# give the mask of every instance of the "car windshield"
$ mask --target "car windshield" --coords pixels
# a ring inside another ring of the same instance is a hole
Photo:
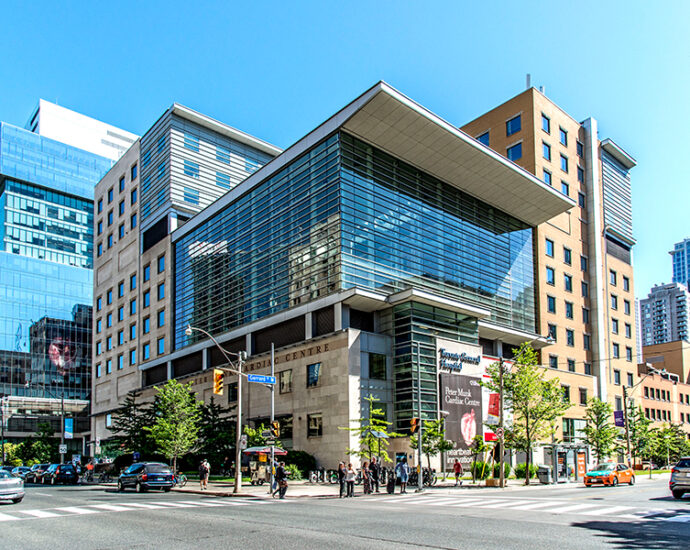
[[[4,470],[0,470],[0,479],[4,479],[13,477],[8,473],[8,472]]]
[[[594,469],[596,470],[603,471],[610,471],[615,469],[616,465],[611,463],[603,463],[605,464],[601,464],[597,465]]]
[[[153,473],[171,473],[171,470],[169,466],[162,464],[148,464],[146,467],[147,471]]]
[[[677,462],[676,467],[681,468],[690,468],[690,458],[686,458],[678,461],[678,464]]]

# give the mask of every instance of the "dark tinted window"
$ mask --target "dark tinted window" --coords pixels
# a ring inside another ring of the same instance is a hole
[[[690,458],[686,458],[678,461],[678,464],[677,462],[676,467],[683,468],[690,468]]]
[[[164,464],[147,464],[146,467],[147,472],[154,473],[171,473],[171,471],[170,467]]]

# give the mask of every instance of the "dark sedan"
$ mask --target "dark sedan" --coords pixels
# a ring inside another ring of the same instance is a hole
[[[135,463],[124,471],[120,476],[118,480],[118,490],[123,491],[128,487],[133,487],[138,492],[143,492],[152,489],[161,489],[166,492],[170,491],[173,485],[173,475],[172,471],[168,465],[161,463]]]
[[[41,477],[45,471],[49,468],[50,464],[34,464],[31,468],[29,472],[25,476],[25,483],[40,483]]]
[[[53,464],[45,471],[41,477],[41,483],[54,485],[59,483],[68,484],[78,484],[78,476],[76,468],[73,464],[69,463],[64,464]]]

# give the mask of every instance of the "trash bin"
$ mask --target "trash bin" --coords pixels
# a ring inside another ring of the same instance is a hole
[[[541,484],[552,484],[553,482],[552,470],[551,467],[544,465],[540,465],[537,470],[537,476]]]

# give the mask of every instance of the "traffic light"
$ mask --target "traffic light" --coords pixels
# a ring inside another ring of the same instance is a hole
[[[213,374],[213,393],[217,395],[223,395],[224,379],[224,372],[219,369],[214,369]]]
[[[271,424],[271,431],[273,436],[275,437],[279,437],[280,433],[280,422],[278,421],[273,421]]]
[[[418,423],[419,419],[417,417],[413,417],[410,421],[410,427],[411,425],[410,433],[413,434],[417,431],[418,427]]]

